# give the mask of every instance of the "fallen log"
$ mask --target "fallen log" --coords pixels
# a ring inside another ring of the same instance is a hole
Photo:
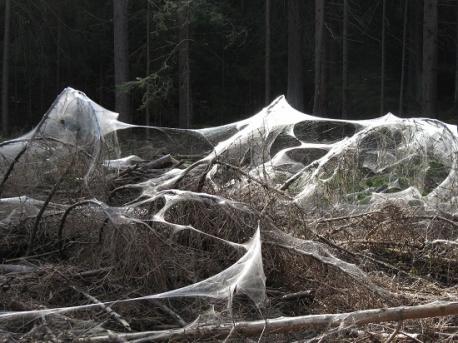
[[[337,314],[323,314],[292,317],[281,317],[265,320],[202,324],[196,323],[180,329],[119,334],[119,338],[129,340],[147,337],[151,340],[165,340],[197,337],[201,338],[208,337],[219,337],[237,333],[244,336],[255,336],[269,334],[287,333],[313,330],[314,331],[339,327],[343,328],[353,326],[393,321],[398,322],[407,320],[458,315],[458,302],[451,302],[438,301],[427,304],[412,306],[404,306],[366,310]],[[79,342],[110,342],[110,335],[103,335],[94,337],[80,338]]]

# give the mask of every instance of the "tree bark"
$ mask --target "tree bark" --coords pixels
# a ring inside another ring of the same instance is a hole
[[[120,120],[129,122],[131,121],[130,112],[130,104],[129,95],[126,91],[119,88],[122,85],[129,80],[128,35],[128,0],[113,0],[113,14],[114,36],[114,60],[115,82],[115,109],[120,115]]]
[[[5,135],[8,131],[9,127],[8,97],[9,85],[9,42],[10,20],[10,15],[11,9],[10,4],[10,0],[5,0],[4,25],[3,49],[2,74],[2,126],[1,130]]]
[[[289,0],[288,3],[288,79],[287,100],[295,109],[302,111],[304,108],[304,30],[303,22],[304,18],[303,11],[304,5],[302,0]]]
[[[178,61],[179,77],[179,127],[184,128],[188,128],[191,126],[192,116],[191,90],[190,75],[190,6],[188,0],[183,0],[178,9],[179,43]]]
[[[458,104],[458,2],[456,5],[456,32],[455,51],[455,89],[454,100],[455,104]]]
[[[253,321],[247,321],[189,326],[184,328],[169,330],[118,334],[117,338],[129,339],[150,337],[152,339],[170,340],[196,337],[200,338],[209,337],[213,338],[226,336],[231,333],[246,336],[257,336],[261,334],[298,332],[310,330],[318,330],[364,325],[372,323],[392,322],[398,322],[410,320],[458,315],[458,302],[444,302],[438,301],[422,305],[408,306],[363,310],[353,312],[334,314],[321,314],[292,317],[283,317]],[[79,341],[94,342],[109,342],[113,336],[107,335],[85,339],[83,338]]]
[[[438,16],[438,11],[437,0],[424,0],[424,14],[423,37],[423,53],[422,98],[422,109],[423,115],[430,116],[434,116],[435,114],[436,97],[437,77],[437,46]]]
[[[348,20],[349,0],[343,0],[343,25],[342,32],[343,30],[342,39],[342,79],[341,112],[341,117],[346,120],[347,116],[347,110],[348,88]]]
[[[62,27],[60,19],[57,19],[57,26],[56,31],[57,29],[56,38],[56,92],[59,93],[60,91],[60,79],[61,59],[61,43]]]
[[[421,84],[422,74],[422,45],[420,31],[421,33],[423,27],[422,22],[422,7],[415,1],[411,1],[410,6],[411,22],[410,20],[408,59],[408,86],[410,97],[415,100],[416,105],[421,103],[421,96],[422,88]],[[415,110],[419,110],[416,107]]]
[[[401,66],[401,77],[400,84],[399,105],[399,109],[398,114],[402,116],[404,111],[404,96],[405,74],[405,69],[406,71],[405,64],[406,57],[407,41],[407,32],[408,16],[409,0],[405,0],[404,10],[403,29],[402,51]]]
[[[384,100],[385,96],[384,92],[385,88],[385,33],[386,27],[385,29],[386,7],[386,0],[383,0],[382,7],[382,22],[381,45],[381,68],[380,91],[380,115],[384,115],[385,114],[384,109]]]
[[[270,102],[271,84],[270,76],[271,52],[271,20],[270,16],[271,8],[271,0],[266,0],[265,5],[265,103],[266,107]]]
[[[151,9],[150,0],[146,0],[147,4],[146,18],[146,76],[148,77],[149,76],[151,72],[150,67],[150,61],[151,57],[150,46],[151,42],[150,41],[150,30],[151,32],[150,25],[151,21],[150,19],[151,13]],[[149,102],[150,90],[150,86],[148,82],[147,86],[146,93],[147,94],[145,110],[145,124],[149,126],[150,124],[151,126],[150,109]]]
[[[323,37],[324,29],[324,20],[325,0],[315,0],[315,43],[314,72],[314,100],[313,113],[318,114],[322,109],[320,105],[322,104],[322,91],[324,86],[323,81],[324,81],[323,74],[323,61],[324,41]]]

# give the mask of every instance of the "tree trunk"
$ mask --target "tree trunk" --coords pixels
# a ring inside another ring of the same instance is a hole
[[[288,3],[288,79],[287,100],[295,109],[302,111],[304,108],[304,59],[303,55],[304,51],[304,28],[303,24],[304,18],[303,11],[304,5],[302,0],[289,0]]]
[[[129,80],[128,41],[128,0],[113,0],[113,14],[114,36],[114,62],[115,84],[115,109],[120,115],[120,120],[129,122],[131,121],[129,108],[130,106],[128,92],[119,88]]]
[[[270,49],[271,49],[270,45],[271,37],[271,20],[270,16],[271,8],[271,0],[266,0],[265,5],[265,105],[268,105],[270,102],[271,85],[270,74],[270,66],[271,62],[270,59],[271,53]]]
[[[385,32],[386,4],[386,0],[383,0],[382,7],[382,22],[381,45],[381,68],[380,91],[380,115],[384,115],[385,114],[384,109],[384,102],[385,94],[384,96],[385,82]]]
[[[56,48],[56,93],[60,93],[60,79],[61,59],[61,36],[62,26],[59,18],[57,21],[57,27]]]
[[[151,9],[150,0],[146,0],[147,4],[146,19],[146,76],[148,77],[149,76],[151,72],[150,67],[150,58],[151,60],[150,46],[151,42],[150,41],[150,23]],[[148,81],[147,86],[146,92],[147,96],[146,98],[145,115],[145,123],[147,126],[151,125],[150,110],[149,102],[150,90],[150,85]]]
[[[183,0],[178,10],[179,41],[179,54],[178,58],[179,80],[179,127],[184,128],[189,128],[191,125],[192,107],[191,102],[190,66],[190,8],[188,0]]]
[[[424,15],[423,38],[423,56],[422,95],[422,109],[423,115],[432,116],[435,114],[436,91],[437,81],[437,49],[438,11],[437,0],[424,0]]]
[[[343,27],[342,32],[343,30],[342,39],[342,84],[341,107],[342,105],[341,112],[341,116],[344,120],[348,117],[347,112],[348,87],[348,20],[349,0],[343,0]]]
[[[454,100],[455,104],[458,104],[458,2],[456,5],[456,33],[455,52],[455,64],[456,62],[455,69],[455,89]]]
[[[314,100],[313,113],[318,114],[322,110],[320,106],[322,102],[322,90],[325,85],[322,84],[323,80],[323,57],[324,43],[323,45],[324,18],[325,0],[315,0],[315,43],[314,72]]]
[[[323,30],[321,55],[320,72],[319,94],[318,101],[318,107],[317,114],[324,115],[328,112],[327,103],[328,93],[327,95],[328,88],[327,88],[329,72],[330,70],[328,63],[328,59],[332,60],[333,47],[332,46],[333,42],[331,41],[330,36],[327,30]]]
[[[9,81],[9,42],[10,20],[10,0],[5,0],[4,25],[3,50],[2,73],[2,126],[1,130],[5,135],[8,131],[9,127],[8,99]]]
[[[401,66],[401,77],[400,84],[399,105],[399,109],[398,113],[401,117],[403,115],[404,103],[404,96],[405,74],[405,62],[406,58],[407,38],[407,30],[408,16],[409,0],[405,0],[404,10],[403,29],[402,51]]]
[[[225,44],[223,38],[221,41],[222,46],[221,59],[221,106],[222,110],[221,111],[217,111],[217,117],[218,123],[221,123],[223,119],[224,115],[224,110],[226,106],[226,87],[225,66],[226,62],[225,51]]]
[[[410,6],[411,20],[409,33],[408,66],[408,87],[410,96],[415,102],[417,104],[421,103],[421,96],[422,88],[421,84],[422,64],[422,47],[421,36],[419,33],[422,29],[422,7],[415,1],[411,1]],[[417,107],[415,110],[419,110]]]

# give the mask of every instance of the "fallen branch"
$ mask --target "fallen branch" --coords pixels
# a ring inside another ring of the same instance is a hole
[[[213,163],[218,164],[224,166],[237,172],[246,177],[250,180],[258,184],[264,188],[273,192],[291,201],[294,201],[294,198],[289,195],[282,190],[271,186],[264,182],[254,177],[240,168],[231,164],[224,162],[220,161],[216,161]]]
[[[442,216],[410,216],[407,218],[418,219],[422,219],[434,221],[434,220],[441,221],[442,221],[451,225],[455,227],[458,227],[458,223],[452,220],[446,218]]]
[[[35,271],[37,268],[30,266],[23,265],[9,264],[0,264],[0,274],[7,273],[29,273]]]
[[[304,291],[303,291],[292,293],[287,294],[282,296],[281,299],[282,300],[288,300],[302,298],[306,298],[311,296],[313,292],[312,290],[306,290]]]
[[[129,324],[126,320],[122,318],[122,316],[113,310],[110,306],[106,305],[100,301],[96,298],[90,295],[82,290],[72,286],[71,288],[85,296],[86,298],[95,304],[99,305],[102,309],[123,327],[128,331],[132,331],[132,330]]]
[[[158,300],[154,299],[150,299],[150,300],[153,304],[157,306],[165,313],[169,316],[181,327],[185,327],[187,324],[179,314],[178,314],[169,307],[162,303]]]
[[[380,210],[375,210],[373,211],[367,212],[350,215],[342,216],[338,217],[324,218],[317,221],[318,224],[327,223],[337,221],[348,220],[363,217],[368,216],[374,214],[379,214],[383,212]]]
[[[399,321],[458,315],[458,302],[433,302],[424,305],[406,306],[365,310],[338,314],[331,314],[311,315],[292,317],[281,317],[273,319],[221,323],[217,324],[196,324],[180,329],[119,334],[119,338],[130,340],[148,337],[152,340],[180,339],[196,337],[202,338],[207,337],[219,337],[226,336],[231,332],[246,336],[256,336],[262,333],[267,334],[290,333],[311,330],[319,330],[368,324],[395,321]],[[80,338],[79,342],[108,342],[112,338],[108,335]]]

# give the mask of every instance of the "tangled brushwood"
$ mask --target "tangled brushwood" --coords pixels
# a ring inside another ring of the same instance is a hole
[[[33,131],[21,137],[0,143],[0,334],[3,341],[147,342],[156,340],[250,342],[354,342],[450,342],[458,340],[458,136],[456,127],[431,119],[401,119],[390,114],[373,120],[347,121],[315,117],[293,110],[282,96],[259,113],[242,121],[219,127],[195,130],[137,126],[119,122],[116,115],[91,101],[82,92],[65,88]]]

